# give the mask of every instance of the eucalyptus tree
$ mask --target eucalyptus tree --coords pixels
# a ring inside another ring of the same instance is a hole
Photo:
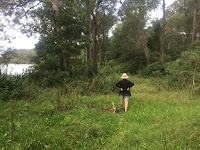
[[[88,0],[87,0],[83,2],[87,5],[85,5],[86,11],[86,29],[85,33],[88,38],[89,39],[92,39],[91,35],[92,36],[91,18],[91,2]],[[90,61],[91,57],[91,44],[88,44],[86,50],[86,61]],[[92,40],[90,40],[88,40],[90,41]]]
[[[37,44],[36,49],[38,49],[38,56],[36,60],[38,63],[42,63],[44,58],[46,59],[46,63],[50,62],[54,63],[55,68],[54,69],[58,71],[58,70],[65,71],[69,71],[72,66],[72,60],[73,60],[80,54],[80,50],[85,47],[85,43],[86,39],[84,35],[83,35],[85,24],[82,20],[82,16],[79,9],[76,5],[73,0],[69,1],[60,1],[55,2],[55,4],[51,10],[54,9],[53,10],[53,14],[50,10],[50,14],[48,17],[48,21],[46,25],[49,29],[50,31],[47,36],[42,36],[42,37],[39,43]],[[46,53],[43,52],[45,51]]]
[[[108,35],[108,33],[110,29],[113,25],[115,21],[115,15],[114,17],[116,2],[117,4],[117,0],[109,0],[111,1],[103,0],[94,0],[88,1],[83,0],[84,4],[85,2],[86,10],[86,18],[87,25],[86,34],[88,38],[89,38],[91,42],[89,46],[88,44],[87,51],[86,60],[90,60],[90,58],[92,58],[93,64],[93,68],[96,69],[97,69],[98,57],[98,53],[99,55],[99,59],[100,65],[102,64],[103,54],[105,40]],[[99,52],[98,49],[98,45],[99,47]],[[92,52],[92,56],[91,54]]]
[[[119,12],[120,17],[123,24],[122,30],[126,33],[125,36],[125,38],[136,45],[140,45],[142,50],[143,50],[145,58],[146,58],[146,65],[148,66],[150,63],[150,51],[147,46],[147,34],[145,30],[148,18],[148,11],[149,13],[152,9],[156,8],[159,3],[159,0],[150,0],[152,1],[146,0],[127,0],[122,3],[122,6]]]
[[[161,22],[162,24],[161,20],[156,20],[151,22],[152,25],[150,27],[149,26],[147,30],[149,37],[148,35],[147,42],[148,40],[147,45],[147,46],[150,50],[151,54],[150,52],[151,58],[151,63],[159,62],[161,57],[161,52],[160,54],[161,48],[161,39],[162,31]]]
[[[172,80],[172,85],[179,85],[181,89],[182,88],[189,85],[191,89],[192,86],[194,90],[197,86],[199,88],[200,75],[199,77],[200,70],[200,60],[199,62],[200,56],[200,41],[197,39],[195,42],[190,45],[187,51],[182,52],[180,57],[175,61],[167,63],[166,71],[167,71],[170,76],[169,81]]]
[[[71,63],[70,61],[80,54],[80,50],[84,47],[85,39],[83,33],[83,29],[85,26],[84,22],[82,21],[82,17],[80,11],[74,8],[76,4],[74,0],[35,0],[31,1],[27,0],[23,1],[13,0],[4,0],[0,2],[2,4],[1,7],[2,12],[5,18],[10,16],[11,20],[9,21],[16,25],[16,23],[20,27],[22,32],[30,36],[34,33],[39,33],[40,39],[36,46],[37,56],[35,59],[35,63],[42,69],[61,71],[66,71],[70,69]]]
[[[99,56],[99,64],[102,65],[105,60],[105,57],[107,44],[109,40],[109,34],[110,30],[113,26],[116,23],[117,19],[115,15],[115,11],[116,11],[115,7],[116,3],[116,0],[114,0],[109,3],[104,3],[104,5],[102,5],[102,11],[99,15],[99,27],[98,34]]]
[[[176,0],[172,5],[167,8],[166,13],[166,45],[167,51],[166,56],[169,62],[171,60],[176,60],[181,54],[181,52],[187,50],[188,45],[190,45],[192,41],[193,35],[193,31],[194,9],[194,1],[192,0]],[[200,31],[196,30],[196,35],[200,34],[199,33],[199,32]],[[195,28],[198,29],[198,24],[197,23]]]
[[[197,20],[198,8],[200,0],[194,0],[194,8],[193,21],[193,25],[192,38],[192,44],[195,40],[196,32],[197,23]]]
[[[165,63],[165,42],[166,34],[165,36],[166,28],[165,30],[166,22],[165,9],[166,9],[165,6],[165,0],[163,0],[163,7],[162,5],[163,9],[163,23],[162,36],[162,65],[166,64]]]
[[[52,7],[53,5],[54,20],[54,30],[55,32],[59,32],[60,31],[60,27],[57,23],[56,20],[57,18],[55,17],[58,17],[60,12],[59,10],[60,4],[60,0],[52,0],[52,5],[53,3]]]

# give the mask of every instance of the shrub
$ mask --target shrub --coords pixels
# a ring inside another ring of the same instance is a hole
[[[115,65],[115,62],[111,61],[106,65],[106,66],[100,69],[99,70],[98,74],[93,78],[89,87],[89,90],[92,92],[94,92],[106,94],[112,92],[114,92],[116,89],[116,83],[119,81],[121,73],[120,70],[122,70],[122,69],[120,65]]]
[[[169,74],[168,79],[168,84],[175,87],[182,88],[186,87],[186,86],[190,87],[192,86],[194,90],[196,87],[200,82],[200,75],[199,77],[200,71],[200,43],[198,40],[193,44],[192,44],[188,50],[189,51],[182,52],[180,58],[173,62],[167,63],[166,68],[167,73]]]
[[[148,66],[142,71],[141,75],[145,76],[160,77],[164,75],[165,73],[165,68],[162,66],[161,62],[156,62]]]
[[[0,76],[0,99],[4,101],[9,101],[7,100],[14,99],[25,98],[34,96],[34,91],[38,88],[33,87],[33,84],[30,83],[26,77],[27,76],[21,75],[15,75],[17,76],[9,75],[10,76],[3,74],[1,75]]]
[[[108,76],[104,74],[100,74],[95,77],[92,81],[91,85],[90,85],[89,89],[91,92],[95,92],[100,93],[107,94],[111,92],[114,92],[116,88],[116,84],[119,80],[119,76],[121,75],[116,74],[112,73],[114,74],[111,74]]]

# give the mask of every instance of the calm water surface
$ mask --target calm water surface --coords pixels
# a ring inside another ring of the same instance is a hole
[[[9,64],[8,67],[4,65],[0,65],[0,68],[2,73],[6,73],[7,71],[7,74],[15,75],[16,74],[21,74],[27,70],[28,69],[32,67],[34,65],[32,64]]]

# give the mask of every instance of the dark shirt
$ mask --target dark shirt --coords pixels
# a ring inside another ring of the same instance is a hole
[[[134,85],[131,81],[124,79],[120,81],[115,85],[118,87],[123,89],[123,91],[120,90],[119,93],[119,95],[127,96],[131,96],[130,89],[130,87],[132,87]],[[128,89],[129,87],[129,90],[126,89]]]

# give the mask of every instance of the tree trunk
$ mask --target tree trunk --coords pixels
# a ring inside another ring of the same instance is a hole
[[[76,2],[77,4],[76,0],[74,0],[73,7],[74,11],[76,8]]]
[[[149,48],[148,50],[147,46],[145,46],[144,51],[147,63],[147,66],[151,65],[150,64],[150,57]]]
[[[60,1],[58,0],[52,0],[53,5],[53,9],[55,16],[58,16],[59,12],[59,5]]]
[[[195,40],[196,32],[196,28],[197,24],[196,26],[197,18],[197,8],[199,0],[195,0],[194,3],[194,8],[193,21],[193,26],[192,39],[192,44]]]
[[[89,0],[86,2],[87,14],[87,28],[86,35],[90,40],[91,38],[91,25],[90,10],[90,1]],[[91,50],[91,46],[90,43],[89,43],[86,50],[86,61],[89,61],[91,57],[90,54]]]
[[[187,39],[188,37],[186,32],[186,36],[184,33],[184,37],[182,38],[184,38],[183,51],[185,51],[187,46]],[[184,11],[185,19],[187,17],[186,6],[186,0],[184,0]],[[186,20],[185,23],[187,23]]]
[[[93,32],[93,67],[96,68],[97,68],[97,25],[98,24],[94,23]]]
[[[54,31],[55,33],[60,31],[61,27],[57,24],[57,20],[56,20],[59,14],[59,12],[60,0],[52,0],[53,7],[54,17]],[[67,67],[67,63],[66,63],[67,61],[65,57],[62,52],[62,50],[60,50],[60,52],[58,56],[59,58],[60,67],[61,71],[65,71]],[[59,42],[59,38],[57,36],[56,41],[57,39],[57,43]]]
[[[102,36],[99,36],[100,45],[99,52],[99,58],[100,66],[102,66],[103,62],[103,52],[104,48],[105,34],[104,30],[105,28],[103,23],[103,31],[101,32],[103,32]]]
[[[103,43],[103,39],[101,39],[100,35],[99,37],[99,42],[100,40],[99,46],[100,44],[99,49],[99,61],[101,67],[102,65],[102,53]]]
[[[165,13],[165,0],[163,0],[163,23],[162,36],[162,65],[166,64],[165,63],[165,32],[166,28],[165,30],[166,24],[166,20],[165,16],[166,18]]]
[[[54,19],[54,31],[56,32],[60,31],[60,28],[57,23],[56,18],[59,14],[59,8],[60,0],[52,0],[53,5]]]
[[[183,51],[185,51],[187,46],[187,35],[184,35],[184,42]]]
[[[193,88],[195,89],[196,86],[195,81],[196,71],[196,67],[193,72]]]
[[[143,34],[144,38],[143,36],[144,40],[141,41],[141,44],[144,50],[144,52],[146,60],[147,66],[151,65],[150,64],[150,54],[149,50],[147,46],[147,40],[145,34]]]
[[[95,15],[94,13],[92,14],[93,18],[93,66],[95,70],[93,71],[97,72],[97,38],[98,24],[98,13],[99,5],[101,4],[102,0],[98,0],[96,4],[95,11],[94,9]]]

